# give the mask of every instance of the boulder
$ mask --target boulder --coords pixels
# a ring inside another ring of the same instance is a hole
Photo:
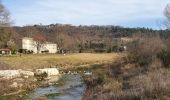
[[[0,77],[6,78],[10,79],[8,78],[15,78],[23,76],[34,76],[34,73],[30,71],[18,70],[0,70]]]
[[[34,76],[34,73],[30,71],[19,70],[20,74],[26,76]]]
[[[10,85],[10,87],[15,88],[19,87],[18,86],[18,83],[16,82],[12,82],[14,83]]]
[[[59,70],[56,68],[46,68],[42,69],[36,69],[36,70],[35,74],[39,74],[38,75],[45,73],[49,76],[54,76],[59,75]]]
[[[22,76],[21,75],[19,71],[20,70],[0,70],[0,77],[7,78],[14,78]]]

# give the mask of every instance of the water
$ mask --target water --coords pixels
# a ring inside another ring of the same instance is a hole
[[[81,100],[83,96],[83,94],[85,87],[83,83],[80,75],[64,75],[63,78],[65,82],[65,84],[61,86],[55,86],[41,87],[36,89],[29,94],[29,98],[33,100],[37,100],[35,99],[39,97],[45,96],[49,99],[47,100]]]

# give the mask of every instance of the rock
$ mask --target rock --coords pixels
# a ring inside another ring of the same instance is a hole
[[[26,79],[30,77],[28,76],[24,76],[25,79],[26,77]]]
[[[0,77],[7,78],[14,78],[22,76],[21,75],[19,71],[20,70],[0,70]]]
[[[21,83],[17,85],[19,86],[18,87],[20,88],[24,85]]]
[[[56,75],[58,76],[51,76],[48,78],[48,82],[53,83],[53,82],[57,82],[59,80],[60,76],[61,75]]]
[[[85,71],[84,75],[90,76],[91,74],[92,76],[92,72],[86,71]]]
[[[43,69],[36,69],[36,70],[35,74],[41,75],[39,74],[47,73],[48,76],[54,76],[59,75],[59,70],[56,68],[47,68]]]
[[[16,78],[12,81],[19,82],[23,82],[26,81],[22,78]]]
[[[17,88],[18,87],[18,83],[17,82],[13,82],[13,84],[9,86],[13,88]]]
[[[70,76],[71,72],[72,71],[68,71],[67,75],[68,73]]]
[[[24,75],[25,76],[34,76],[34,73],[30,71],[19,70],[20,74]]]
[[[7,78],[7,79],[20,77],[23,76],[34,76],[34,73],[30,71],[18,70],[0,70],[0,77]]]
[[[36,78],[32,78],[32,81],[35,82],[38,80]]]
[[[49,86],[53,85],[53,83],[48,83]]]

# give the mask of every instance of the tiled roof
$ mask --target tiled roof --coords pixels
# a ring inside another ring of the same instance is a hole
[[[3,49],[0,49],[0,51],[10,51],[10,49],[5,48],[1,48]]]

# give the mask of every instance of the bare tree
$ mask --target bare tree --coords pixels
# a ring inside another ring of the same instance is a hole
[[[44,35],[40,34],[36,34],[36,36],[35,34],[33,38],[35,42],[35,46],[37,49],[37,53],[40,53],[41,48],[43,47],[45,42],[46,42],[46,37]]]
[[[11,23],[10,20],[10,15],[9,11],[5,8],[1,1],[1,0],[0,1],[0,47],[7,47],[7,43],[10,39],[12,32],[10,28],[9,28]]]
[[[6,27],[10,26],[11,22],[10,21],[10,13],[9,12],[2,3],[0,0],[0,27]]]
[[[85,48],[84,49],[85,43],[86,42],[88,37],[85,33],[81,32],[82,33],[79,33],[75,35],[76,41],[77,46],[79,50],[79,53],[82,53]]]
[[[16,48],[16,44],[14,40],[12,39],[11,39],[7,42],[7,46],[13,50]]]
[[[166,26],[169,30],[170,28],[170,4],[167,4],[167,6],[165,8],[164,14],[167,19],[165,23]]]
[[[64,46],[64,41],[65,37],[63,33],[59,33],[61,34],[56,34],[56,35],[55,39],[59,49],[62,49]]]

